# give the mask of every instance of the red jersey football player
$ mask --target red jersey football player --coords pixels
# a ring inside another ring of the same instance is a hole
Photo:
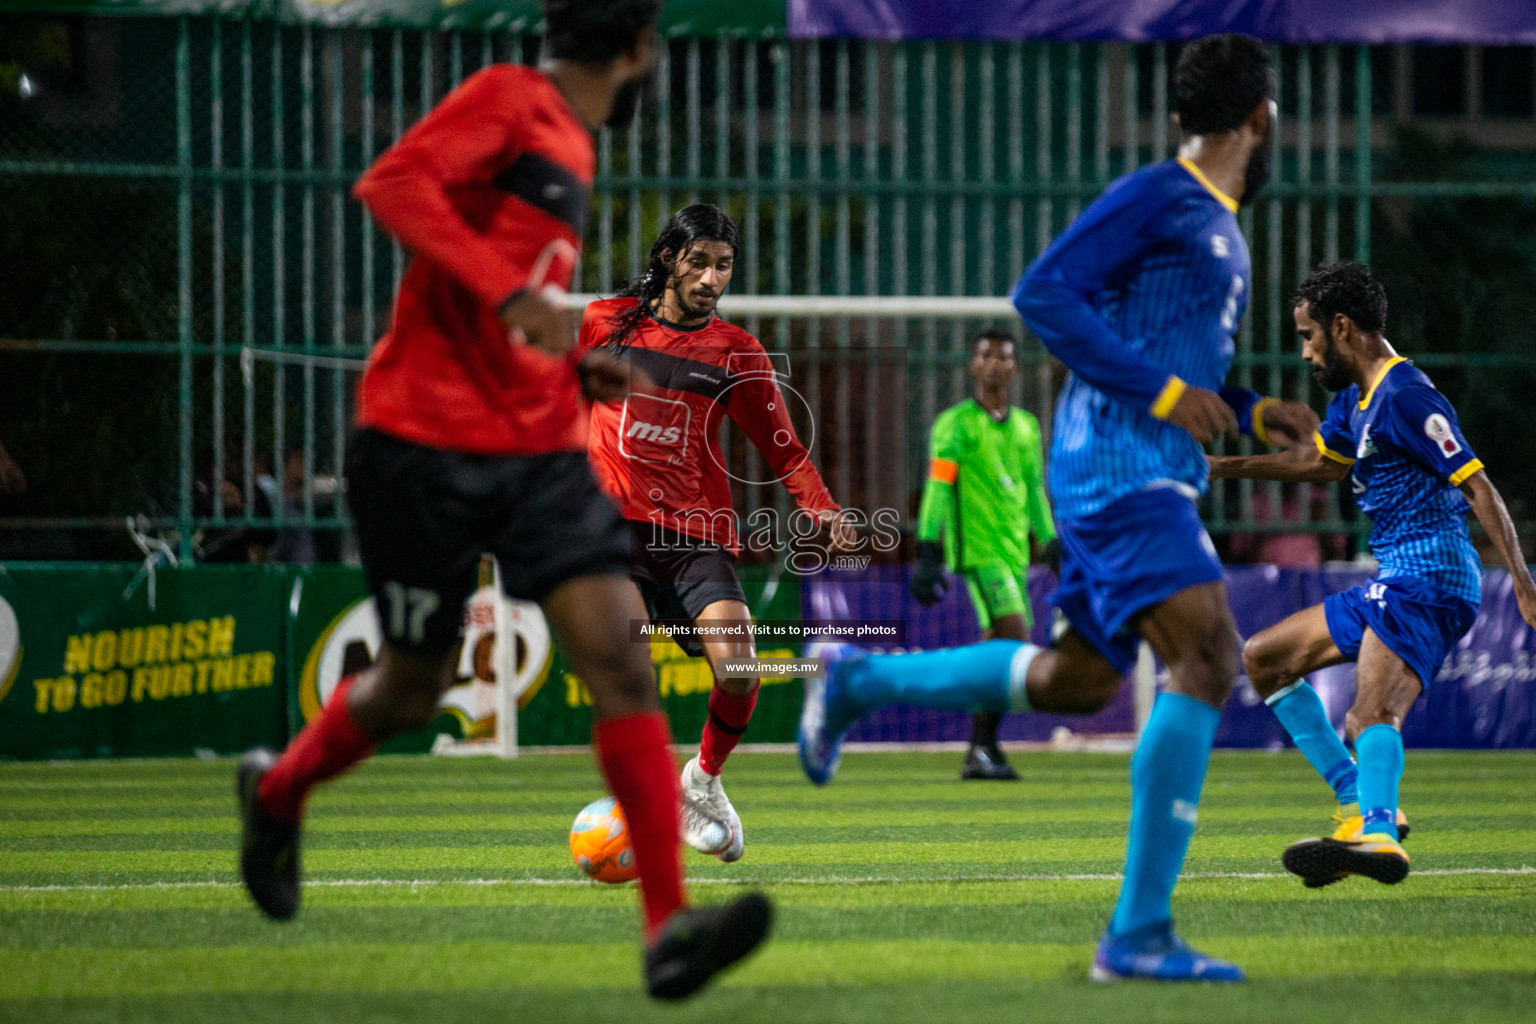
[[[715,676],[699,752],[682,770],[684,839],[695,848],[729,862],[741,858],[744,848],[743,825],[719,782],[723,765],[745,730],[757,700],[758,676],[723,673],[721,659],[755,657],[750,613],[734,568],[738,543],[728,475],[717,435],[726,416],[739,425],[790,491],[802,512],[831,527],[838,542],[847,545],[851,535],[790,420],[774,368],[761,344],[744,330],[715,316],[715,306],[731,280],[738,247],[737,229],[731,218],[714,206],[697,204],[675,213],[653,245],[646,273],[615,298],[590,304],[583,319],[578,351],[623,356],[655,384],[644,392],[593,404],[588,449],[600,482],[631,523],[631,576],[638,585],[652,621],[730,630],[722,634],[674,637],[688,655],[707,658]]]
[[[593,695],[596,758],[630,822],[645,920],[644,970],[649,992],[662,999],[686,996],[762,941],[772,909],[761,895],[701,911],[687,908],[679,860],[676,764],[655,690],[647,645],[630,643],[628,624],[646,611],[628,572],[628,533],[618,512],[598,488],[585,455],[584,391],[600,396],[625,383],[624,367],[606,354],[577,363],[575,320],[552,291],[570,287],[595,167],[592,132],[615,116],[628,120],[638,88],[651,70],[659,0],[544,0],[548,31],[539,68],[495,65],[472,76],[416,124],[361,177],[353,191],[380,223],[414,254],[399,288],[391,330],[375,348],[360,386],[356,433],[347,460],[348,496],[363,564],[383,627],[384,645],[376,667],[347,677],[281,756],[255,749],[242,759],[237,780],[243,825],[241,868],[246,887],[262,911],[279,920],[293,917],[299,905],[299,825],[308,791],[370,755],[380,741],[428,723],[452,678],[463,604],[474,588],[481,552],[497,556],[508,594],[540,603],[564,652]]]

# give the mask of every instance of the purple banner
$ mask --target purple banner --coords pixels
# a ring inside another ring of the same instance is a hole
[[[807,579],[802,588],[802,611],[808,617],[831,619],[907,619],[908,626],[905,650],[928,650],[975,642],[982,638],[963,578],[952,575],[943,601],[927,609],[909,597],[908,586],[910,570],[905,567],[874,567],[858,572],[828,572]],[[956,742],[970,739],[971,715],[894,704],[867,716],[850,731],[848,739],[855,742]],[[1006,716],[999,731],[1001,741],[1048,741],[1058,727],[1085,734],[1135,733],[1133,691],[1126,684],[1108,707],[1091,717],[1058,716],[1040,713]],[[1040,644],[1047,643],[1050,614],[1048,599],[1056,584],[1050,570],[1032,566],[1027,580],[1036,623],[1031,639]],[[879,645],[867,645],[868,650],[886,650]]]
[[[1509,573],[1499,570],[1485,573],[1482,608],[1473,627],[1446,659],[1432,684],[1411,708],[1402,728],[1405,746],[1424,748],[1536,748],[1536,634],[1520,618]],[[919,605],[907,594],[908,568],[874,568],[859,572],[824,573],[803,582],[802,605],[806,617],[832,619],[907,620],[906,649],[933,649],[975,642],[980,636],[965,585],[954,576],[942,603],[930,609]],[[1372,579],[1371,573],[1360,570],[1282,569],[1265,565],[1228,567],[1228,595],[1240,633],[1248,637],[1329,596]],[[850,732],[849,740],[871,742],[962,742],[970,735],[970,715],[894,705],[870,715]],[[1080,734],[1129,733],[1135,731],[1133,694],[1129,682],[1106,709],[1094,716],[1009,715],[1000,734],[1004,741],[1046,741],[1059,726]],[[1243,676],[1225,708],[1216,746],[1279,749],[1291,741]],[[1340,733],[1355,692],[1354,665],[1346,664],[1314,673],[1310,678]],[[1046,643],[1054,576],[1036,566],[1030,570],[1029,587],[1036,623],[1032,639]],[[1159,664],[1159,686],[1166,682],[1166,673]]]
[[[916,0],[788,0],[789,35],[800,38],[864,38],[888,40],[923,38],[1012,40],[1036,39],[1123,41],[1139,42],[1184,40],[1214,33],[1240,32],[1280,43],[1422,43],[1520,45],[1536,44],[1536,7],[1529,3],[1503,3],[1478,0],[1232,0]]]

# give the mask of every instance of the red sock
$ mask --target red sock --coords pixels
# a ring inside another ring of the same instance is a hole
[[[296,823],[302,816],[306,797],[314,786],[341,773],[372,754],[377,741],[357,725],[347,707],[347,698],[356,675],[347,677],[339,683],[320,715],[306,725],[262,780],[257,795],[269,814]]]
[[[629,824],[631,844],[635,854],[644,909],[646,937],[650,939],[669,915],[686,904],[679,853],[680,842],[678,813],[681,797],[678,767],[670,749],[670,729],[662,714],[655,712],[597,721],[594,726],[594,748],[604,774]]]
[[[710,694],[708,706],[709,712],[701,737],[699,762],[702,769],[710,775],[719,775],[728,756],[738,744],[747,727],[758,699],[759,687],[754,687],[749,693],[739,694],[726,691],[717,684]]]

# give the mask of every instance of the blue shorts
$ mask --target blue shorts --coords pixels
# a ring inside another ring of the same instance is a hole
[[[1334,643],[1347,658],[1357,659],[1365,630],[1368,626],[1385,645],[1415,672],[1426,690],[1452,647],[1469,631],[1476,617],[1478,606],[1422,580],[1407,576],[1373,581],[1324,599],[1325,620]]]
[[[1063,557],[1060,584],[1052,602],[1079,635],[1095,647],[1120,672],[1128,671],[1135,663],[1139,639],[1127,626],[1134,615],[1192,586],[1223,580],[1223,573],[1217,553],[1202,524],[1195,503],[1171,488],[1157,488],[1128,495],[1091,517],[1057,523]]]

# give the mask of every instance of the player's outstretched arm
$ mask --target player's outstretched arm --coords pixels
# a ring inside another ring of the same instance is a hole
[[[529,100],[502,67],[492,67],[473,75],[416,123],[359,178],[352,191],[383,228],[414,254],[433,261],[535,343],[559,353],[573,345],[577,321],[569,312],[540,291],[543,279],[533,281],[460,213],[450,198],[450,191],[473,182],[489,181],[505,164],[508,153],[526,148]],[[575,250],[567,244],[571,261]]]
[[[1121,269],[1134,263],[1160,239],[1157,222],[1168,203],[1143,196],[1135,189],[1113,190],[1093,203],[1024,271],[1011,294],[1014,306],[1045,347],[1081,379],[1108,397],[1186,425],[1167,413],[1179,399],[1170,392],[1184,390],[1183,382],[1152,362],[1104,319],[1093,299]]]
[[[1295,448],[1258,456],[1240,456],[1208,457],[1211,479],[1247,479],[1323,483],[1339,481],[1349,474],[1352,463],[1338,461],[1327,457],[1318,444],[1310,449]]]
[[[799,508],[814,515],[830,530],[835,544],[851,541],[846,520],[829,515],[840,511],[797,433],[774,370],[765,353],[759,346],[745,350],[736,373],[737,382],[729,390],[727,413],[743,430],[793,496]]]
[[[1303,403],[1262,396],[1257,392],[1241,386],[1225,385],[1219,389],[1220,397],[1231,407],[1236,417],[1240,433],[1253,437],[1268,446],[1284,448],[1311,447],[1313,434],[1319,429],[1320,419],[1310,407]]]
[[[957,462],[938,453],[948,451],[941,442],[948,437],[945,421],[941,420],[934,428],[931,447],[934,454],[920,504],[917,534],[917,562],[909,584],[909,591],[914,599],[925,606],[937,604],[947,589],[943,535],[951,516],[955,514],[955,485],[959,471]]]
[[[1187,431],[1202,444],[1210,443],[1222,434],[1239,432],[1239,422],[1232,407],[1218,392],[1187,384],[1177,377],[1170,377],[1162,395],[1152,406],[1152,416],[1163,419]]]
[[[1313,436],[1319,429],[1320,419],[1312,407],[1300,402],[1265,398],[1256,404],[1253,417],[1253,435],[1264,443],[1281,448],[1313,448]]]
[[[1523,619],[1531,628],[1536,628],[1536,586],[1520,548],[1516,531],[1500,494],[1482,470],[1478,470],[1459,486],[1469,502],[1478,520],[1493,541],[1512,577],[1518,605]]]

